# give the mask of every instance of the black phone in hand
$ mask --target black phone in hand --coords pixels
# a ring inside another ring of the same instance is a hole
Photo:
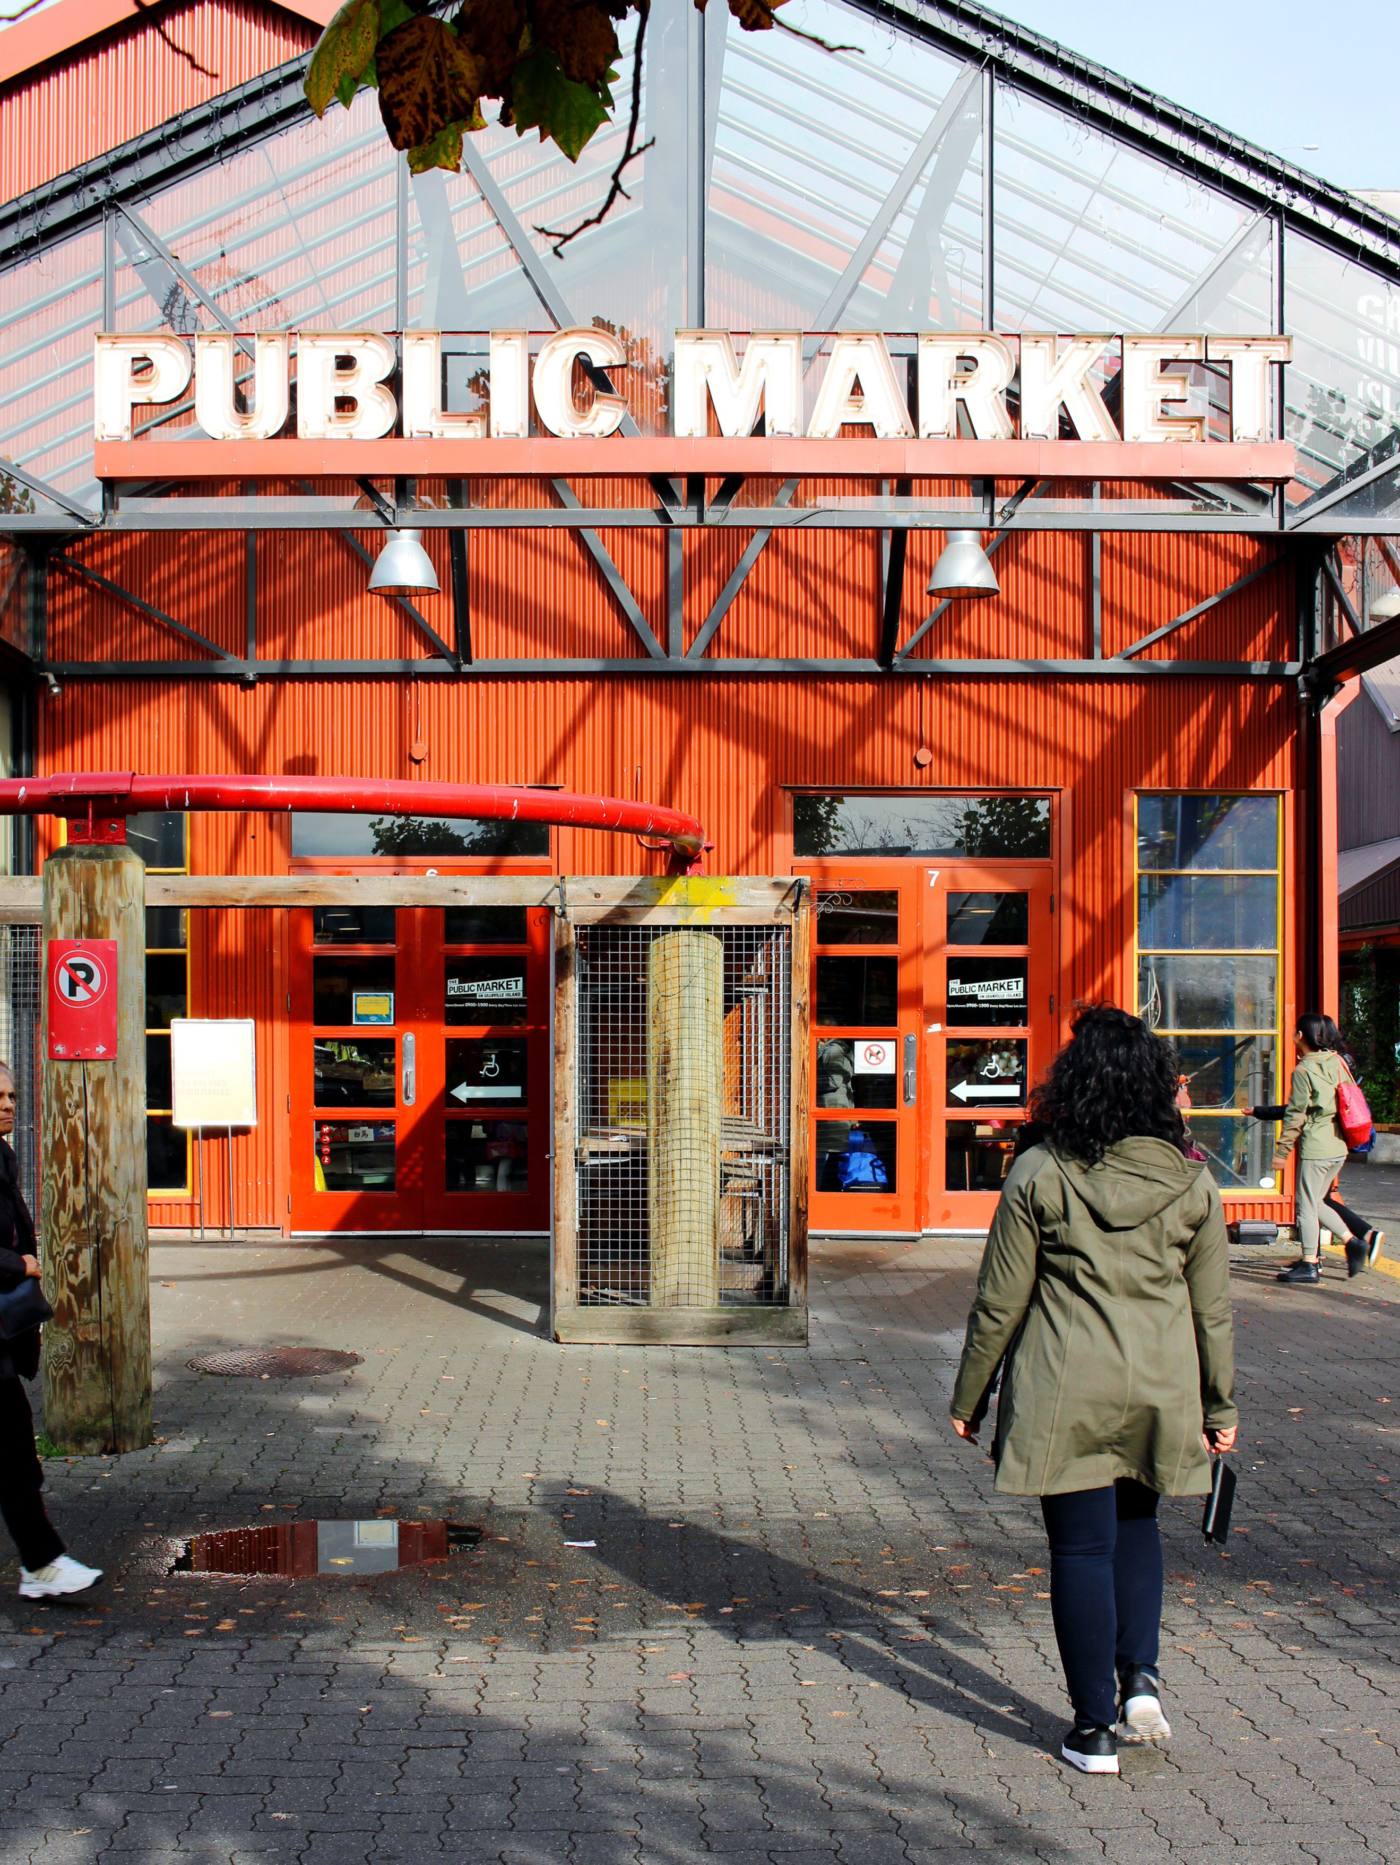
[[[1214,1460],[1211,1490],[1206,1500],[1202,1523],[1202,1531],[1205,1539],[1223,1546],[1228,1536],[1237,1479],[1225,1456],[1216,1454]]]

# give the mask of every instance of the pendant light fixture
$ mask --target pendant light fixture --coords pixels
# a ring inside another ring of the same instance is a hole
[[[420,530],[404,529],[390,532],[373,567],[368,583],[369,591],[388,597],[439,592],[440,586],[433,563],[421,543],[422,534]]]
[[[1001,592],[992,564],[981,544],[979,532],[969,530],[958,530],[948,533],[946,544],[935,565],[927,587],[928,595],[948,599],[994,596]]]

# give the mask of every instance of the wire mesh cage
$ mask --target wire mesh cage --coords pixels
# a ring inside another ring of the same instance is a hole
[[[32,1213],[39,1216],[38,1136],[40,1113],[40,1051],[42,1012],[42,942],[40,925],[15,923],[0,926],[0,963],[3,967],[4,989],[0,1001],[0,1056],[11,1068],[17,1092],[17,1116],[10,1142],[16,1154],[21,1187]]]
[[[766,923],[582,924],[572,934],[566,1068],[571,1092],[572,1221],[556,1227],[556,1249],[570,1252],[568,1301],[576,1313],[592,1311],[589,1338],[606,1338],[606,1310],[617,1314],[617,1338],[639,1337],[652,1317],[651,1338],[680,1338],[663,1320],[712,1318],[712,1338],[736,1338],[745,1314],[755,1318],[790,1309],[800,1300],[794,1269],[794,1133],[806,1130],[794,1118],[794,927],[771,917]],[[630,1312],[643,1329],[625,1325]]]

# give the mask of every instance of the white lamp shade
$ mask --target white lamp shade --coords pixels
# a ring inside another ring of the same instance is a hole
[[[928,586],[929,595],[945,598],[967,598],[999,595],[999,584],[992,565],[981,544],[980,534],[974,531],[953,531],[948,534],[947,542],[935,565]]]
[[[421,542],[422,533],[417,530],[397,530],[390,533],[375,562],[368,583],[368,590],[386,596],[409,595],[426,592],[437,593],[440,587],[435,569]]]

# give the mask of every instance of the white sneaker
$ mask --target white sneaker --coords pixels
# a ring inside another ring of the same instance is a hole
[[[53,1562],[33,1572],[21,1567],[19,1596],[26,1599],[49,1599],[82,1594],[96,1586],[103,1579],[103,1571],[83,1565],[65,1553],[58,1556]]]

